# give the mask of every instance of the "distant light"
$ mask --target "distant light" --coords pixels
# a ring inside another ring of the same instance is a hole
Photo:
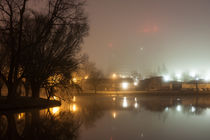
[[[138,84],[138,82],[134,82],[134,86],[137,86]]]
[[[170,109],[167,107],[166,106],[165,111],[168,111]]]
[[[55,100],[59,100],[59,98],[55,96],[53,96],[54,101]]]
[[[204,79],[205,81],[209,81],[210,79],[210,75],[208,73]]]
[[[182,76],[181,73],[176,73],[176,75],[175,75],[178,80],[180,80]]]
[[[52,108],[51,109],[51,113],[54,115],[58,114],[60,109],[60,107],[54,107]]]
[[[196,76],[196,72],[195,71],[191,71],[189,74],[190,76],[194,78]]]
[[[191,112],[195,112],[196,109],[193,105],[191,108]]]
[[[72,102],[76,102],[76,97],[74,95],[72,100],[74,101]]]
[[[72,112],[76,112],[77,110],[77,105],[75,104],[70,104],[70,111]]]
[[[87,80],[88,78],[88,76],[86,76],[83,78]]]
[[[137,98],[135,96],[134,100],[137,101]]]
[[[26,113],[18,113],[18,120],[20,120],[24,118],[25,114]]]
[[[197,76],[195,80],[198,81],[199,79]]]
[[[77,78],[73,78],[73,82],[77,83],[75,82],[77,82]]]
[[[112,100],[115,101],[116,99],[117,98],[113,97]]]
[[[122,106],[124,107],[122,108],[127,108],[128,104],[127,103],[127,99],[128,98],[124,97]]]
[[[181,105],[177,105],[176,109],[179,113],[182,109]]]
[[[165,82],[167,82],[171,80],[170,76],[168,75],[164,75],[163,78]]]
[[[122,87],[124,90],[128,89],[129,84],[127,83],[129,82],[124,82],[122,83]]]
[[[116,117],[116,112],[113,112],[112,115],[115,120]]]
[[[121,78],[126,78],[126,76],[125,75],[121,75]]]
[[[134,107],[137,108],[138,108],[138,104],[139,103],[135,102]]]
[[[113,80],[114,79],[118,76],[114,73],[112,75]]]

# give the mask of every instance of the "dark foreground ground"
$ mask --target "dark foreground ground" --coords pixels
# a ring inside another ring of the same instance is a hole
[[[48,100],[40,98],[38,99],[34,99],[26,97],[21,97],[17,98],[14,100],[8,103],[5,97],[0,97],[0,110],[10,110],[25,109],[40,108],[44,108],[56,106],[60,106],[61,104],[61,102],[60,101],[52,100]]]

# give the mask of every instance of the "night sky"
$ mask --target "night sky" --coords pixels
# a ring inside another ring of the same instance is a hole
[[[210,70],[210,0],[87,0],[86,11],[88,13],[90,26],[90,34],[85,40],[83,46],[83,52],[89,53],[90,60],[95,62],[97,66],[107,73],[112,72],[117,72],[132,71],[136,70],[140,72],[147,73],[155,71],[159,65],[165,64],[169,72],[185,71],[190,70],[200,71],[201,72]]]

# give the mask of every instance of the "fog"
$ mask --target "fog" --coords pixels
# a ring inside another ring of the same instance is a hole
[[[193,70],[200,71],[208,71],[210,67],[210,57],[209,53],[210,49],[210,1],[206,0],[145,0],[87,0],[86,10],[89,16],[90,28],[90,34],[85,40],[83,46],[83,52],[89,54],[91,60],[95,62],[97,66],[107,73],[112,72],[116,72],[131,71],[135,70],[144,73],[152,72],[156,71],[158,66],[165,64],[165,65],[169,72]]]

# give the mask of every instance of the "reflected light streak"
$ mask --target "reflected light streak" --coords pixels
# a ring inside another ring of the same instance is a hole
[[[76,112],[77,110],[77,105],[75,104],[71,104],[70,107],[70,111],[72,112]]]
[[[20,120],[24,118],[25,114],[26,113],[18,113],[18,120]]]
[[[137,101],[134,105],[135,108],[138,108],[138,104]]]
[[[112,116],[115,120],[116,116],[116,112],[113,112],[112,115]]]
[[[74,95],[72,100],[74,101],[72,102],[76,102],[76,97]]]
[[[191,112],[195,112],[196,109],[193,105],[191,108]]]
[[[125,97],[124,97],[122,106],[124,107],[122,108],[127,108],[128,106],[127,102],[127,98]]]
[[[176,109],[179,113],[182,109],[182,106],[181,105],[177,105]]]

